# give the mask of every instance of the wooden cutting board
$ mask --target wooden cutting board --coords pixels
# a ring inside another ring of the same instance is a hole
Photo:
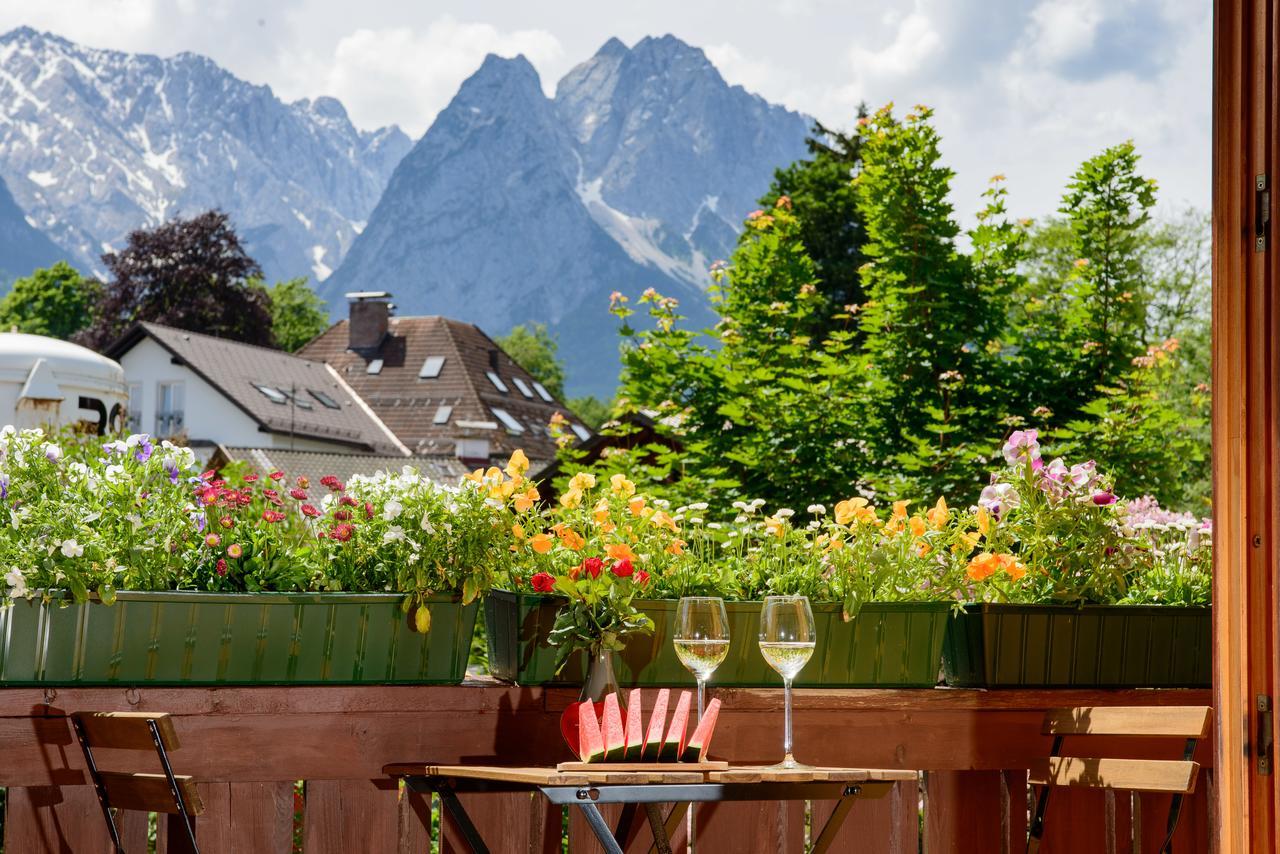
[[[579,761],[557,763],[556,770],[562,772],[700,772],[726,771],[729,767],[728,762],[722,761],[684,762],[630,762],[614,763],[600,762],[586,763]]]

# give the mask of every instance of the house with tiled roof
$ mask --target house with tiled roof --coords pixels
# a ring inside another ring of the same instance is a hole
[[[535,463],[554,460],[556,448],[548,425],[558,411],[568,420],[570,429],[584,442],[593,435],[577,417],[476,325],[438,316],[394,317],[389,293],[349,293],[349,316],[328,329],[300,351],[299,356],[327,363],[414,454],[445,453],[473,462],[503,460],[518,447]]]
[[[358,453],[408,457],[411,451],[345,381],[341,372],[321,361],[266,348],[142,321],[132,327],[105,352],[123,367],[129,391],[129,429],[161,437],[180,437],[206,458],[215,446],[272,448],[327,453]]]

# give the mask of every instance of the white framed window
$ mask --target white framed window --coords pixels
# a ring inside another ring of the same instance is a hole
[[[432,378],[437,378],[440,374],[446,357],[440,356],[430,356],[425,359],[418,376],[423,379]]]
[[[280,390],[274,387],[259,384],[255,384],[255,388],[272,402],[276,404],[282,405],[286,403],[288,399],[287,395]]]
[[[496,418],[498,418],[510,433],[518,435],[524,433],[526,428],[514,417],[507,411],[501,408],[494,407],[490,409]]]
[[[437,425],[447,424],[451,416],[453,407],[449,405],[440,405],[434,414],[433,423]]]
[[[129,383],[128,388],[127,419],[127,430],[131,433],[137,433],[141,432],[143,404],[142,396],[143,392],[143,387],[141,383]]]
[[[156,406],[156,435],[162,437],[172,436],[181,432],[185,425],[185,384],[180,381],[163,381],[157,383]]]
[[[590,431],[582,425],[576,422],[571,422],[571,428],[581,441],[587,441],[591,436]]]
[[[385,361],[381,358],[377,358],[368,363],[366,370],[367,374],[379,374],[383,367]]]
[[[532,399],[534,395],[533,392],[528,385],[520,377],[513,377],[513,381],[517,388],[524,397]]]
[[[535,381],[533,384],[534,388],[542,399],[547,402],[553,402],[553,398],[545,387],[539,382]]]
[[[486,371],[486,376],[496,389],[504,394],[510,392],[504,381],[500,378],[498,374],[492,371]]]

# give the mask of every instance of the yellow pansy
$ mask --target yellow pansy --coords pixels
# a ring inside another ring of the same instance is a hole
[[[575,490],[580,492],[584,492],[589,489],[594,488],[596,484],[596,480],[594,475],[588,472],[580,472],[572,477],[569,483],[570,490]]]
[[[582,491],[572,488],[561,495],[559,501],[562,506],[568,509],[573,509],[578,507],[581,503],[583,496]]]
[[[522,513],[527,511],[533,507],[535,502],[539,499],[540,495],[536,486],[531,486],[524,492],[516,495],[514,503],[514,508],[517,512]]]
[[[776,516],[771,516],[765,520],[765,529],[768,534],[777,537],[784,537],[786,530],[786,526],[784,520]]]
[[[530,464],[528,459],[524,452],[520,449],[516,449],[512,454],[505,468],[506,473],[513,478],[519,478],[527,472]]]
[[[985,508],[979,507],[977,514],[977,531],[980,536],[985,536],[989,534],[990,530],[990,517]]]
[[[920,537],[924,535],[928,528],[924,519],[919,516],[912,516],[909,521],[908,524],[913,536]]]
[[[629,497],[634,495],[636,488],[634,483],[628,479],[621,473],[616,473],[610,477],[611,490],[616,494]]]

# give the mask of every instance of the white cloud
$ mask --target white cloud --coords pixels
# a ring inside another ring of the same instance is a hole
[[[1094,43],[1098,26],[1103,20],[1102,10],[1096,0],[1045,0],[1032,11],[1028,37],[1027,55],[1036,57],[1046,64],[1059,63],[1088,52]]]
[[[850,61],[857,74],[884,77],[904,76],[919,71],[924,64],[939,53],[943,42],[930,17],[918,8],[898,21],[893,41],[880,49],[871,49],[856,44],[849,52]]]
[[[478,68],[487,53],[511,57],[522,53],[534,64],[556,61],[564,52],[559,40],[548,31],[537,29],[503,32],[488,23],[461,22],[446,15],[420,31],[407,27],[357,30],[338,40],[326,70],[312,80],[313,90],[339,98],[347,107],[356,126],[367,127],[398,123],[413,136],[420,135],[456,92],[460,84]]]

